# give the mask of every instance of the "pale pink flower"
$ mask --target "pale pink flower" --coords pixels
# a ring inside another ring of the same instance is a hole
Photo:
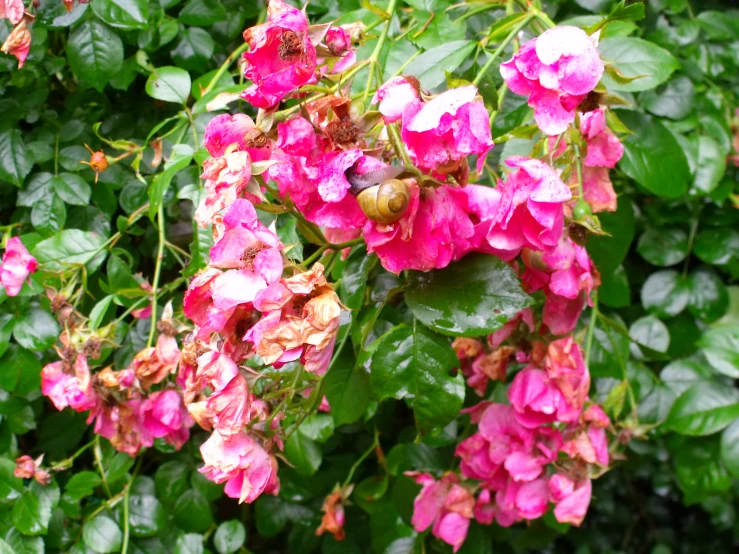
[[[133,457],[137,455],[143,447],[153,446],[154,438],[143,424],[142,417],[142,412],[145,400],[138,398],[133,398],[110,407],[106,402],[101,402],[92,410],[88,419],[88,424],[95,420],[94,432],[110,440],[112,445],[117,451],[126,453]]]
[[[554,511],[554,515],[558,522],[563,523],[569,523],[576,526],[581,524],[587,512],[590,502],[592,494],[592,482],[588,477],[576,484],[566,477],[555,475],[550,480],[550,492],[553,500],[556,504]]]
[[[414,164],[422,170],[443,173],[454,172],[462,161],[472,154],[477,155],[477,170],[481,170],[488,152],[493,146],[488,112],[481,100],[476,100],[477,90],[474,85],[450,89],[426,103],[412,102],[403,112],[402,137]]]
[[[224,386],[211,394],[206,403],[207,413],[214,429],[227,440],[231,436],[241,431],[243,427],[249,420],[249,392],[246,379],[238,373]]]
[[[232,498],[238,498],[240,502],[251,503],[263,493],[276,495],[279,491],[279,481],[277,477],[277,464],[275,459],[247,433],[234,434],[227,440],[215,430],[210,437],[200,448],[205,466],[198,470],[209,479],[217,483],[226,482],[225,491],[226,495]]]
[[[282,0],[268,0],[268,22],[248,29],[244,32],[244,40],[249,44],[250,50],[243,55],[248,63],[244,76],[254,82],[241,96],[256,107],[269,110],[276,106],[286,95],[315,79],[316,51],[308,32],[308,21],[304,12],[288,5]]]
[[[18,478],[27,479],[33,478],[35,480],[42,486],[48,485],[51,481],[52,477],[50,473],[41,467],[44,455],[43,454],[35,460],[27,455],[23,455],[15,459],[16,465],[14,472],[14,476]]]
[[[624,147],[618,139],[607,126],[604,106],[595,110],[582,114],[580,127],[587,144],[587,152],[584,161],[585,166],[592,167],[599,167],[614,168],[623,155]]]
[[[234,151],[220,157],[208,159],[203,162],[203,172],[201,176],[205,181],[205,187],[208,193],[202,200],[195,213],[194,217],[200,226],[204,227],[213,222],[215,215],[244,195],[251,203],[259,203],[259,198],[250,192],[248,187],[252,176],[251,171],[251,160],[247,151]]]
[[[86,357],[79,353],[72,369],[65,371],[63,361],[51,363],[43,368],[41,374],[41,392],[50,399],[57,409],[61,410],[68,406],[78,412],[89,410],[98,403],[98,397],[92,386],[92,381]]]
[[[541,161],[520,156],[514,156],[506,159],[506,165],[517,169],[507,177],[506,181],[498,185],[501,195],[499,206],[494,222],[487,235],[487,241],[490,247],[498,251],[506,252],[515,257],[524,246],[537,250],[550,250],[556,247],[562,235],[564,220],[564,203],[570,200],[572,196],[570,190],[561,180],[553,168]]]
[[[419,96],[419,83],[414,77],[396,76],[382,85],[376,92],[372,100],[372,104],[380,103],[378,108],[383,117],[385,123],[390,124],[401,120],[404,112],[411,104],[418,100]]]
[[[0,47],[0,51],[16,57],[18,61],[18,69],[21,69],[24,65],[29,53],[31,44],[32,36],[27,24],[34,20],[30,17],[23,17],[19,23],[15,26],[4,42]]]
[[[425,271],[446,267],[450,262],[458,260],[472,250],[473,244],[474,227],[461,202],[466,201],[450,186],[441,186],[437,188],[425,187],[421,189],[414,183],[410,183],[410,200],[408,208],[400,220],[391,224],[384,224],[369,220],[365,224],[363,232],[368,251],[377,253],[384,268],[396,274],[405,269]]]
[[[584,200],[590,205],[592,213],[599,213],[604,211],[615,212],[617,208],[617,197],[611,181],[607,167],[589,167],[585,166],[583,169],[583,186]],[[578,182],[576,173],[571,180],[571,184]]]
[[[538,126],[547,135],[561,134],[574,121],[576,108],[589,92],[595,88],[604,71],[604,65],[596,48],[595,39],[587,35],[582,29],[571,26],[558,26],[525,43],[512,59],[501,64],[500,72],[513,93],[529,96],[529,104],[534,110],[534,116]]]
[[[452,547],[454,552],[458,552],[466,538],[470,521],[474,516],[473,512],[475,503],[473,495],[465,488],[458,484],[458,478],[455,474],[449,473],[445,474],[440,481],[436,481],[431,475],[422,473],[407,473],[424,487],[414,501],[414,509],[412,519],[412,525],[417,532],[422,532],[432,526],[432,534]]]
[[[27,250],[18,237],[12,237],[7,241],[6,250],[2,258],[2,264],[0,267],[0,282],[5,289],[7,296],[17,296],[21,290],[22,286],[29,274],[35,272],[38,266],[36,259]]]
[[[162,438],[178,450],[187,442],[189,435],[189,428],[194,424],[183,402],[182,397],[178,391],[171,389],[165,389],[151,394],[141,407],[141,413],[142,425],[148,434],[155,438]]]
[[[257,127],[251,117],[241,112],[233,115],[225,114],[219,114],[208,122],[204,135],[204,145],[212,157],[217,158],[225,155],[227,151],[244,151],[248,153],[250,160],[259,161],[270,159],[271,143]]]
[[[25,9],[23,0],[0,0],[0,19],[8,19],[11,24],[15,25],[19,23],[23,17]]]

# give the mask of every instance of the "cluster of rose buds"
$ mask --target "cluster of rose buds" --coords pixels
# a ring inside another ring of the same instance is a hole
[[[588,401],[590,377],[578,346],[570,336],[551,342],[548,346],[541,342],[534,343],[530,353],[520,358],[529,364],[516,375],[508,391],[509,405],[485,401],[467,410],[478,431],[458,445],[455,455],[461,459],[460,473],[463,477],[472,481],[463,482],[457,474],[447,473],[438,481],[428,474],[410,474],[424,487],[415,501],[412,524],[421,533],[433,524],[432,534],[454,547],[455,552],[464,542],[470,521],[474,519],[483,524],[497,523],[505,528],[519,521],[541,518],[554,503],[554,515],[558,522],[580,525],[586,513],[591,497],[591,476],[600,472],[609,465],[608,441],[605,430],[611,423],[601,407]],[[482,345],[470,338],[456,341],[458,356],[475,358],[475,363],[481,363]]]
[[[155,439],[161,439],[179,450],[189,438],[189,429],[193,424],[182,398],[182,394],[171,378],[176,372],[180,359],[180,352],[175,335],[178,331],[171,319],[171,307],[167,307],[158,327],[161,332],[155,346],[145,348],[136,355],[128,368],[116,371],[108,366],[92,374],[87,358],[96,359],[100,356],[101,342],[93,335],[87,337],[84,328],[70,329],[73,318],[67,318],[67,328],[60,337],[62,348],[57,349],[60,360],[46,365],[41,372],[41,389],[59,411],[68,407],[78,412],[89,411],[88,423],[94,423],[94,432],[110,440],[115,450],[136,456],[142,448],[154,446]]]

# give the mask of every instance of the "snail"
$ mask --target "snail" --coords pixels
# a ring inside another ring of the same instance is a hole
[[[368,218],[380,223],[389,224],[398,221],[406,211],[410,202],[410,190],[405,182],[397,178],[406,172],[406,168],[389,166],[384,168],[368,172],[361,175],[357,174],[353,167],[348,169],[345,174],[351,186],[349,192],[356,197],[363,212]]]

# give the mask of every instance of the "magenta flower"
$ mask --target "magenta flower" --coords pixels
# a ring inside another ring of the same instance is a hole
[[[473,249],[474,227],[463,206],[466,201],[463,195],[458,194],[457,189],[447,186],[441,186],[437,188],[425,187],[421,189],[412,182],[410,186],[411,197],[407,210],[400,220],[390,225],[368,220],[364,227],[363,232],[368,251],[377,253],[384,268],[396,274],[405,269],[425,271],[446,267],[451,261],[460,259]]]
[[[333,56],[341,58],[333,64],[332,73],[341,73],[356,63],[357,57],[352,45],[351,35],[347,30],[339,26],[332,27],[325,33],[324,42]]]
[[[316,51],[308,32],[308,21],[304,12],[288,5],[282,0],[268,0],[268,22],[248,29],[244,32],[244,40],[249,44],[250,50],[243,55],[248,63],[245,73],[246,78],[253,81],[253,85],[245,90],[242,97],[256,107],[269,110],[273,108],[288,94],[315,79]]]
[[[76,359],[73,369],[65,370],[63,361],[51,363],[43,368],[41,374],[41,389],[43,394],[49,398],[57,409],[61,410],[68,406],[78,412],[89,410],[96,406],[99,399],[92,386],[92,381],[86,357],[80,353]]]
[[[141,413],[142,425],[148,434],[155,438],[162,438],[179,450],[189,438],[189,428],[194,424],[183,402],[182,397],[178,391],[171,389],[166,389],[151,394],[141,407]]]
[[[306,158],[312,158],[316,156],[319,144],[317,135],[313,126],[309,121],[302,117],[297,116],[280,123],[277,128],[278,134],[277,147],[284,152],[292,156],[300,156]]]
[[[470,85],[449,90],[443,93],[426,103],[412,102],[403,110],[402,138],[415,165],[423,170],[446,174],[457,170],[464,159],[471,154],[477,155],[477,170],[481,170],[488,152],[493,146],[488,113],[482,101],[476,100],[477,88]]]
[[[422,532],[432,526],[432,534],[452,547],[453,552],[457,552],[466,539],[470,521],[474,515],[473,511],[475,503],[474,497],[467,489],[458,484],[458,478],[455,474],[446,473],[439,482],[427,473],[406,473],[424,487],[415,499],[412,520],[412,525],[417,532]]]
[[[595,110],[582,114],[580,127],[587,144],[587,152],[584,162],[585,166],[614,168],[623,155],[624,147],[618,139],[606,125],[605,108],[601,107]]]
[[[35,272],[38,266],[36,259],[27,250],[18,237],[12,237],[7,241],[6,250],[2,258],[2,263],[0,266],[0,282],[5,289],[7,296],[17,296],[21,290],[22,286],[29,274]]]
[[[226,482],[225,491],[226,495],[232,498],[238,498],[240,502],[251,503],[263,493],[276,495],[279,491],[279,481],[277,477],[277,462],[265,449],[246,433],[233,434],[227,441],[216,430],[200,448],[205,466],[198,470],[210,480],[219,483]]]
[[[576,108],[595,87],[603,74],[604,66],[594,42],[582,29],[570,26],[560,26],[548,30],[541,35],[525,43],[512,59],[501,64],[500,71],[509,88],[516,94],[529,96],[528,104],[534,109],[534,117],[539,128],[547,135],[561,134],[574,121]]]
[[[564,220],[564,203],[570,200],[572,196],[570,190],[561,180],[553,168],[541,161],[519,156],[514,156],[505,161],[507,165],[516,169],[505,182],[498,185],[501,195],[498,211],[487,236],[487,244],[494,250],[508,253],[506,259],[516,256],[524,246],[536,250],[551,250],[557,246],[562,235]]]
[[[419,99],[419,84],[416,79],[403,76],[397,76],[383,84],[376,92],[372,100],[372,104],[379,103],[379,110],[383,117],[385,123],[390,124],[401,120],[404,112],[408,107]]]

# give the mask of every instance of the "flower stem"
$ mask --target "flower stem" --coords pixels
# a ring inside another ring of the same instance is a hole
[[[129,521],[130,499],[130,490],[132,485],[138,474],[144,457],[140,457],[135,468],[131,478],[125,488],[123,500],[123,538],[121,550],[121,554],[127,554],[130,532]]]
[[[342,485],[342,488],[346,488],[351,482],[353,477],[356,470],[366,458],[370,455],[376,450],[379,445],[379,436],[375,428],[374,435],[374,439],[372,443],[368,449],[360,456],[352,466],[348,475]]]
[[[163,259],[166,240],[164,224],[164,210],[162,205],[160,205],[157,213],[157,217],[159,236],[159,242],[155,268],[154,278],[152,286],[152,304],[151,323],[149,335],[147,342],[147,347],[151,347],[152,345],[156,328],[157,308],[157,296],[161,271],[161,267]]]
[[[204,96],[214,88],[218,81],[227,70],[235,58],[241,55],[248,48],[248,44],[246,42],[230,53],[229,55],[214,75],[207,86],[203,91],[201,97]]]
[[[370,68],[364,93],[362,102],[363,106],[366,106],[373,79],[373,70],[378,63],[381,52],[388,35],[390,26],[391,26],[397,1],[398,0],[390,0],[390,2],[387,10],[389,17],[384,26],[374,50],[368,61]],[[382,72],[378,69],[378,77],[382,77]]]
[[[96,434],[94,442],[94,454],[96,465],[100,474],[103,486],[107,496],[111,499],[111,494],[110,490],[104,470],[102,464],[102,453],[100,447],[100,436]]]
[[[597,290],[592,292],[593,304],[591,311],[591,316],[587,332],[585,344],[585,365],[588,366],[594,335],[598,314],[598,297]]]
[[[508,45],[517,35],[522,29],[528,25],[535,16],[534,14],[528,14],[508,35],[494,52],[478,73],[473,82],[474,85],[477,86],[496,60]]]

